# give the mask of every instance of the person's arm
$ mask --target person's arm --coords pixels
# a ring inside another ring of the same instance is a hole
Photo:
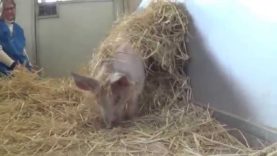
[[[32,67],[32,65],[29,58],[25,48],[24,47],[24,52],[23,52],[26,57],[26,62],[25,66],[30,70]]]
[[[15,69],[14,68],[17,64],[18,63],[11,58],[2,50],[2,46],[0,44],[0,62],[1,62],[11,69]]]
[[[9,67],[11,66],[14,61],[2,50],[0,50],[0,62],[4,64]]]

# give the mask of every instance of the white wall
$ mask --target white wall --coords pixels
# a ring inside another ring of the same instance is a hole
[[[141,1],[142,0],[125,0],[127,1],[128,11],[130,13],[131,13],[136,10],[139,5]]]
[[[71,2],[64,2],[59,5],[59,18],[38,19],[37,24],[38,54],[40,65],[44,68],[47,75],[50,76],[66,76],[70,74],[70,72],[78,70],[82,65],[87,64],[91,57],[94,48],[98,46],[101,41],[109,31],[115,18],[114,2],[111,0],[100,1],[94,0],[89,1]]]
[[[25,35],[27,44],[26,46],[27,52],[30,57],[32,63],[36,63],[36,58],[35,39],[35,28],[34,21],[35,23],[34,4],[35,0],[15,0],[17,6],[16,9],[17,12],[16,17],[16,21],[21,25],[24,30]]]
[[[209,104],[213,107],[232,114],[243,119],[256,123],[277,128],[277,72],[274,71],[277,66],[277,31],[277,10],[276,12],[277,1],[273,0],[186,0],[186,4],[194,22],[191,27],[191,31],[190,46],[192,54],[192,59],[189,70],[192,81],[193,92],[196,100]]]

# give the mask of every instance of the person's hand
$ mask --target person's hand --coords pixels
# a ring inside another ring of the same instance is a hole
[[[40,74],[43,70],[43,69],[37,66],[32,66],[32,71],[31,69],[32,73]]]
[[[16,61],[14,61],[9,68],[9,70],[14,70],[18,64],[18,62]]]
[[[17,62],[14,68],[14,70],[23,70],[24,66],[18,62]]]

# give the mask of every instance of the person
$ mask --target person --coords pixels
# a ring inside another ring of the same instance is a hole
[[[16,12],[16,3],[12,0],[2,0],[2,12],[0,18],[0,76],[2,75],[6,75],[6,76],[10,75],[15,68],[21,66],[25,67],[29,70],[31,71],[32,69],[32,65],[26,52],[26,42],[24,32],[20,25],[15,22]]]

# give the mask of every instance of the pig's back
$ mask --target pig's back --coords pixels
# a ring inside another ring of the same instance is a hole
[[[137,91],[140,92],[142,91],[144,84],[145,78],[145,74],[143,61],[141,57],[135,52],[129,43],[125,43],[119,47],[115,54],[113,63],[113,67],[116,72],[121,72],[126,74],[130,79],[131,80],[136,82],[137,84]]]

